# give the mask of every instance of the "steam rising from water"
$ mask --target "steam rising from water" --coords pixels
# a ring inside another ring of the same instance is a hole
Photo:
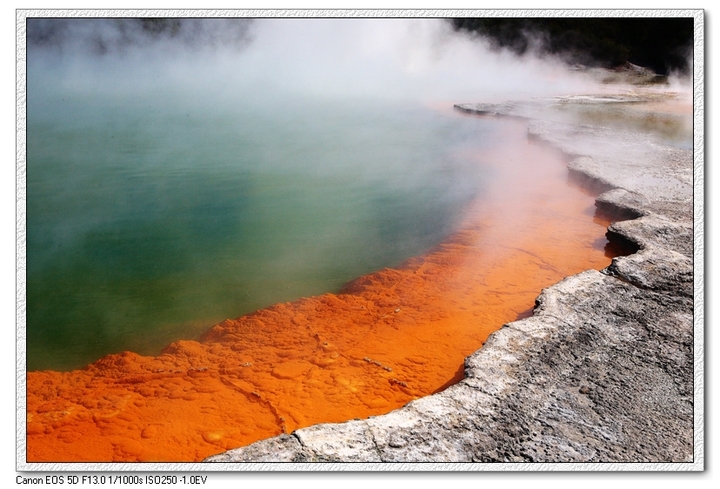
[[[454,115],[451,104],[466,101],[489,101],[586,91],[587,81],[556,64],[491,52],[481,43],[454,33],[443,20],[339,19],[184,20],[154,30],[135,21],[30,19],[28,61],[28,359],[30,368],[70,368],[123,348],[150,354],[179,336],[192,336],[217,321],[277,302],[338,289],[344,282],[423,252],[457,228],[464,207],[494,183],[493,176],[477,163],[477,153],[502,143],[500,123]]]
[[[172,19],[154,29],[136,19],[29,19],[30,61],[56,62],[62,70],[59,81],[82,87],[91,82],[107,85],[108,91],[139,82],[150,88],[182,88],[202,92],[205,99],[253,99],[265,102],[284,96],[355,97],[421,101],[469,101],[573,93],[587,88],[588,82],[579,76],[574,76],[562,65],[530,58],[520,58],[508,53],[490,51],[484,43],[453,31],[449,23],[436,19]]]

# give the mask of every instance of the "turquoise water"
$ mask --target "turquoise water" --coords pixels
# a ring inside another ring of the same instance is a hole
[[[86,90],[57,83],[30,70],[28,78],[27,124],[27,369],[75,369],[108,353],[130,350],[143,354],[158,354],[162,347],[179,338],[194,338],[216,322],[276,303],[336,290],[357,276],[399,263],[434,246],[457,227],[462,208],[490,182],[472,156],[493,140],[493,126],[488,121],[428,109],[416,104],[355,100],[287,99],[258,103],[249,97],[207,99],[171,90]]]

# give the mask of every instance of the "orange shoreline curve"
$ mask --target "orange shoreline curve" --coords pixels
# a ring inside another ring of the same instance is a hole
[[[107,356],[79,371],[27,373],[27,462],[114,461],[147,461],[168,462],[199,461],[208,456],[285,432],[323,422],[338,422],[386,413],[414,399],[437,392],[463,378],[463,359],[482,346],[489,334],[507,322],[529,314],[541,289],[582,270],[603,268],[610,263],[610,254],[604,251],[606,222],[594,217],[594,199],[568,183],[566,166],[557,152],[528,142],[523,124],[508,128],[507,145],[474,158],[494,173],[496,183],[466,210],[462,227],[439,246],[392,269],[385,269],[350,282],[341,292],[276,305],[214,326],[197,341],[178,341],[166,347],[157,358],[126,352]]]

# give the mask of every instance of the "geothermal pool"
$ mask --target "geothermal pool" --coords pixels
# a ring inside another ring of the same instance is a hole
[[[27,370],[79,368],[105,354],[126,350],[155,355],[173,339],[197,337],[216,322],[277,303],[341,289],[346,282],[428,251],[456,230],[468,205],[499,185],[496,168],[478,163],[478,154],[504,144],[505,122],[459,116],[451,111],[452,104],[468,100],[564,93],[586,85],[549,65],[494,56],[475,41],[451,33],[448,22],[419,19],[198,19],[142,24],[136,19],[29,19],[28,23],[26,192],[27,208]]]
[[[493,173],[473,160],[472,154],[491,147],[502,129],[500,123],[415,106],[303,100],[257,106],[240,103],[212,107],[181,102],[175,93],[82,96],[31,84],[28,99],[27,164],[27,298],[28,370],[78,368],[106,354],[126,350],[155,355],[173,339],[193,338],[218,321],[276,303],[338,290],[344,283],[375,270],[395,265],[432,247],[456,229],[465,207],[492,185]]]
[[[527,89],[569,91],[555,70],[504,62],[481,52],[469,40],[436,42],[422,30],[432,23],[378,22],[278,22],[263,23],[250,47],[240,54],[163,56],[166,52],[64,57],[53,51],[30,53],[27,66],[27,461],[197,461],[215,453],[308,425],[382,414],[461,380],[464,357],[481,347],[488,335],[504,323],[530,314],[539,291],[573,273],[610,264],[604,234],[608,222],[594,216],[594,198],[569,184],[564,156],[528,140],[524,122],[468,116],[451,110],[454,102],[516,98]]]
[[[336,292],[276,304],[241,317],[231,314],[200,336],[199,341],[178,340],[166,346],[159,355],[141,356],[132,350],[104,357],[81,370],[28,372],[27,403],[28,461],[198,461],[215,453],[316,423],[335,422],[385,413],[412,400],[441,390],[463,378],[463,359],[481,346],[489,334],[506,322],[529,315],[539,290],[581,270],[605,268],[610,260],[604,233],[608,222],[594,216],[593,198],[569,184],[562,155],[527,141],[525,124],[511,122],[497,126],[502,144],[469,151],[466,157],[477,165],[481,184],[473,199],[459,206],[455,226],[439,243],[398,264],[356,278]],[[470,123],[483,120],[461,115]]]

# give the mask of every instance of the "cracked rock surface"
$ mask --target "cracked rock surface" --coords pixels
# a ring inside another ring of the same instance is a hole
[[[210,462],[694,462],[694,363],[693,160],[691,148],[666,144],[651,131],[570,122],[566,108],[574,104],[584,110],[588,105],[601,107],[643,103],[643,97],[568,98],[542,102],[493,105],[468,104],[458,107],[466,112],[529,118],[529,135],[570,154],[569,177],[598,194],[597,209],[619,219],[608,228],[608,238],[634,245],[636,254],[616,258],[606,270],[580,272],[541,292],[532,317],[507,324],[491,335],[484,347],[465,359],[465,379],[440,393],[416,400],[386,415],[336,424],[316,425],[210,457]],[[560,105],[564,110],[562,119],[538,119],[540,114],[551,113]]]

